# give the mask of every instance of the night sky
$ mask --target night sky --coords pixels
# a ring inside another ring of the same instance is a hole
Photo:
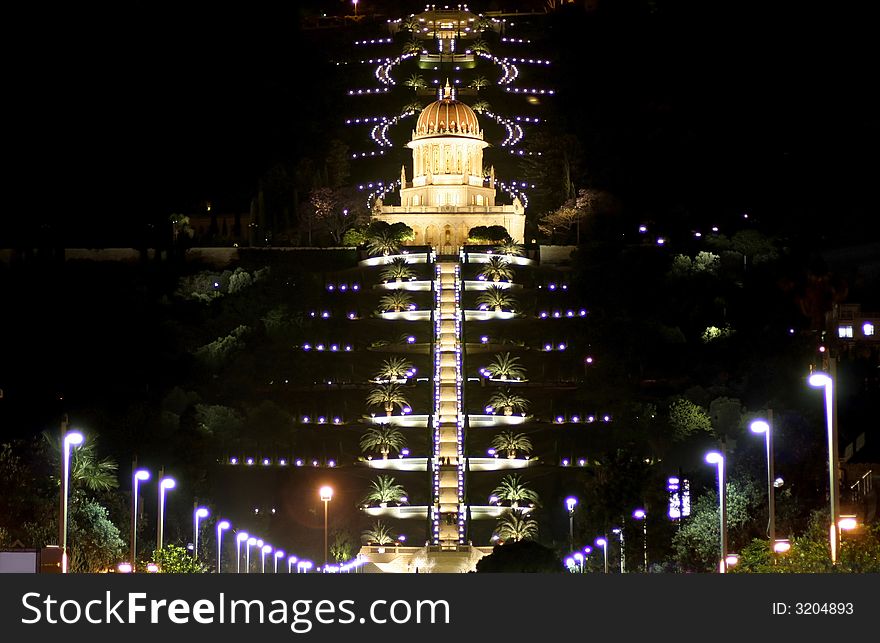
[[[347,111],[339,105],[346,80],[328,76],[337,41],[350,42],[357,33],[300,31],[298,12],[317,7],[338,14],[345,2],[156,2],[80,4],[44,3],[17,10],[4,21],[12,43],[7,80],[7,156],[13,167],[6,201],[16,214],[4,216],[4,236],[48,225],[71,244],[134,243],[144,223],[164,221],[171,212],[192,211],[202,200],[211,199],[221,210],[246,211],[259,177],[278,160],[295,160],[340,126]],[[558,23],[556,76],[566,118],[581,138],[599,181],[645,210],[750,210],[782,227],[829,217],[859,240],[878,231],[874,189],[879,167],[876,151],[880,142],[880,112],[875,94],[877,50],[872,3],[727,3],[657,0],[653,2],[601,2],[591,15]]]

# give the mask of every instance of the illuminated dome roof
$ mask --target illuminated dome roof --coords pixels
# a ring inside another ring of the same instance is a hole
[[[467,105],[458,101],[454,97],[454,92],[447,81],[443,98],[432,103],[425,107],[419,115],[414,134],[413,139],[435,136],[461,136],[482,139],[482,135],[476,115],[472,109]]]

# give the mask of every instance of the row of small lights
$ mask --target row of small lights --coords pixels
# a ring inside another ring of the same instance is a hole
[[[506,129],[507,133],[507,137],[505,139],[500,145],[504,147],[516,145],[523,138],[523,130],[521,126],[504,117],[500,116],[489,111],[486,111],[485,114],[492,118]]]
[[[337,464],[335,460],[328,460],[324,465],[318,460],[313,460],[309,463],[301,458],[292,459],[282,458],[275,460],[271,458],[265,457],[261,459],[252,457],[247,457],[240,459],[237,457],[229,457],[229,465],[236,465],[253,466],[258,464],[264,466],[269,466],[276,464],[283,467],[291,465],[298,467],[307,466],[308,463],[313,467],[320,467],[335,468]]]
[[[519,39],[503,37],[500,39],[502,43],[503,42],[521,44],[529,44],[532,42],[527,39]]]
[[[349,96],[360,95],[364,95],[385,93],[391,90],[387,87],[378,87],[376,88],[369,88],[365,89],[349,90],[348,93]]]
[[[496,181],[499,186],[509,194],[512,198],[519,197],[522,202],[524,207],[528,208],[528,198],[526,193],[519,190],[514,187],[509,186],[505,183],[501,181]]]
[[[502,77],[498,81],[499,85],[508,85],[514,81],[519,75],[518,67],[514,64],[510,62],[505,58],[500,58],[484,52],[478,52],[476,55],[483,57],[502,67],[503,73]]]
[[[355,153],[352,154],[351,157],[353,159],[369,157],[378,156],[382,156],[385,154],[384,150],[378,150],[380,151],[375,151]]]
[[[605,414],[601,416],[591,415],[583,416],[573,415],[568,418],[563,415],[558,415],[553,418],[553,423],[557,424],[576,423],[592,423],[598,421],[607,423],[612,421],[611,415]]]
[[[328,291],[332,291],[345,292],[349,290],[354,291],[359,291],[360,287],[359,283],[355,282],[350,284],[344,283],[335,284],[333,283],[327,284],[326,288]]]
[[[332,312],[325,310],[319,314],[315,311],[310,311],[309,316],[313,318],[329,319],[333,317]],[[357,313],[353,311],[349,311],[346,315],[346,319],[353,320],[358,318]]]
[[[557,291],[557,283],[548,283],[547,286],[547,290],[553,291]],[[567,284],[558,284],[558,288],[562,290],[567,290],[568,286]],[[538,289],[542,289],[543,285],[539,284],[537,287]]]
[[[506,87],[504,91],[516,93],[548,95],[554,95],[556,91],[551,89],[547,90],[534,88],[516,88]]]
[[[550,312],[546,311],[542,311],[538,313],[537,317],[541,319],[555,319],[566,318],[585,317],[589,314],[588,310],[582,308],[576,311],[570,309],[565,311],[555,310]]]
[[[384,39],[380,38],[378,39],[374,39],[358,41],[354,41],[354,45],[383,44],[392,43],[394,38],[386,38]]]
[[[379,182],[377,184],[379,188],[370,193],[367,197],[367,207],[371,209],[377,198],[384,199],[386,195],[401,187],[401,183],[400,178],[394,181],[386,184]]]
[[[315,351],[321,352],[326,350],[330,352],[336,352],[340,351],[345,352],[350,352],[353,350],[351,344],[339,344],[335,343],[329,344],[318,343],[313,346],[311,343],[304,343],[302,346],[302,350],[307,352],[312,350],[314,348]]]

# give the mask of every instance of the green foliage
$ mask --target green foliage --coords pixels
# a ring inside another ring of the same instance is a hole
[[[499,254],[513,256],[524,256],[524,249],[522,245],[512,239],[508,239],[494,248],[494,251]]]
[[[237,266],[234,271],[227,270],[220,272],[204,271],[191,275],[180,277],[175,295],[183,299],[208,303],[225,295],[238,293],[247,289],[257,282],[267,277],[270,271],[268,267],[256,271],[252,274]]]
[[[513,276],[513,272],[510,268],[508,263],[503,257],[497,256],[491,256],[482,271],[478,274],[485,279],[497,282],[503,280],[511,280]]]
[[[239,325],[228,335],[224,337],[219,337],[214,341],[199,348],[194,353],[195,357],[205,365],[210,371],[218,371],[223,367],[234,354],[244,349],[245,345],[244,338],[249,334],[250,330],[248,326],[243,325]]]
[[[468,87],[472,88],[479,92],[479,90],[489,86],[490,84],[489,80],[483,76],[477,76],[469,83]]]
[[[374,406],[382,406],[385,411],[389,415],[393,412],[394,406],[403,407],[409,404],[400,385],[396,383],[389,383],[377,386],[371,390],[366,399],[367,404]]]
[[[380,310],[387,311],[399,312],[412,309],[413,305],[413,300],[412,296],[409,292],[401,290],[395,290],[381,297],[379,304]]]
[[[521,452],[527,455],[532,449],[532,444],[528,436],[522,433],[517,433],[508,430],[500,432],[494,436],[491,442],[491,447],[499,451],[506,452],[510,458],[515,457],[517,452]]]
[[[338,563],[341,563],[350,560],[353,556],[353,543],[351,533],[347,530],[337,530],[332,533],[329,549],[329,553],[331,558]]]
[[[392,224],[382,221],[372,221],[365,230],[367,252],[372,255],[382,254],[387,255],[395,253],[399,250],[401,243],[414,240],[415,234],[411,227],[402,222]]]
[[[491,53],[488,44],[484,39],[478,38],[469,45],[468,48],[475,53]]]
[[[496,379],[517,380],[522,380],[525,376],[526,371],[524,367],[519,364],[520,358],[515,356],[511,356],[510,352],[496,354],[492,361],[485,367],[491,377]]]
[[[481,114],[485,112],[491,111],[491,106],[486,100],[481,100],[476,102],[471,106],[474,111]]]
[[[482,304],[499,312],[502,308],[514,309],[516,302],[515,298],[509,293],[507,289],[496,286],[490,286],[479,295],[476,302],[478,306]]]
[[[362,502],[363,504],[378,503],[401,503],[403,498],[407,497],[407,493],[402,485],[396,483],[395,478],[389,476],[379,475],[370,485],[369,490]]]
[[[125,545],[118,528],[110,521],[108,510],[94,499],[82,498],[71,503],[69,517],[69,568],[72,572],[87,573],[103,572],[113,568],[120,562]]]
[[[709,414],[713,428],[717,436],[721,437],[726,436],[734,436],[740,433],[743,418],[741,401],[735,398],[720,397],[713,400],[709,406]]]
[[[477,562],[476,573],[564,573],[564,566],[553,550],[530,540],[518,541],[494,546],[492,553],[484,557]]]
[[[384,281],[402,280],[407,279],[414,277],[414,271],[409,267],[408,262],[406,257],[396,257],[380,271],[380,278]]]
[[[386,460],[391,451],[398,451],[405,446],[406,442],[402,432],[395,427],[389,424],[370,426],[364,433],[360,440],[360,446],[365,453],[375,450],[380,452]]]
[[[408,377],[413,366],[407,359],[400,357],[391,357],[383,361],[375,376],[376,380],[404,379]]]
[[[515,506],[520,503],[528,503],[539,504],[539,497],[536,492],[528,488],[519,475],[509,474],[502,479],[499,485],[492,491],[492,495],[496,496],[499,500],[510,503]]]
[[[492,244],[505,242],[511,238],[505,227],[497,225],[491,226],[477,226],[470,229],[468,233],[468,242],[478,244]]]
[[[677,398],[669,405],[669,421],[673,431],[674,440],[682,441],[700,433],[712,433],[711,421],[705,409],[684,398]]]
[[[498,521],[495,532],[499,539],[503,542],[513,541],[514,542],[536,538],[538,533],[538,525],[536,521],[530,517],[516,510],[512,510],[504,514]]]
[[[726,325],[720,328],[715,326],[708,326],[702,334],[701,337],[701,341],[706,344],[719,340],[726,339],[733,335],[735,331],[731,327],[730,325]]]
[[[362,539],[368,544],[373,544],[382,546],[391,544],[395,541],[390,527],[379,520],[374,523],[371,528],[367,529],[362,532]]]
[[[674,257],[668,274],[672,277],[679,278],[684,278],[696,275],[717,275],[720,265],[720,256],[710,252],[700,251],[693,260],[686,255],[680,254]]]
[[[244,428],[244,418],[239,412],[232,408],[220,405],[197,404],[195,408],[198,428],[207,436],[223,445],[228,445],[240,437]]]
[[[521,412],[526,410],[529,404],[528,400],[522,396],[511,392],[509,388],[494,392],[487,402],[493,409],[497,410],[501,409],[506,415],[516,412]]]
[[[365,229],[361,228],[351,228],[344,233],[342,243],[344,246],[355,247],[360,246],[366,243],[368,238]]]
[[[160,550],[155,551],[152,560],[158,564],[160,573],[186,574],[203,573],[207,573],[208,569],[207,565],[195,559],[189,551],[183,547],[171,544],[167,544]]]

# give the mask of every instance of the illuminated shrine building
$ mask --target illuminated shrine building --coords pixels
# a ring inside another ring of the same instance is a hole
[[[408,146],[413,152],[412,181],[406,181],[406,167],[401,168],[400,206],[388,206],[377,200],[373,218],[391,224],[402,221],[416,233],[412,245],[432,245],[442,254],[452,254],[467,241],[469,229],[478,226],[503,226],[514,240],[522,242],[524,238],[525,213],[521,201],[516,197],[511,205],[497,205],[494,172],[486,179],[483,174],[483,149],[487,147],[476,115],[470,107],[455,99],[455,91],[447,82],[441,98],[425,107],[419,117]]]

